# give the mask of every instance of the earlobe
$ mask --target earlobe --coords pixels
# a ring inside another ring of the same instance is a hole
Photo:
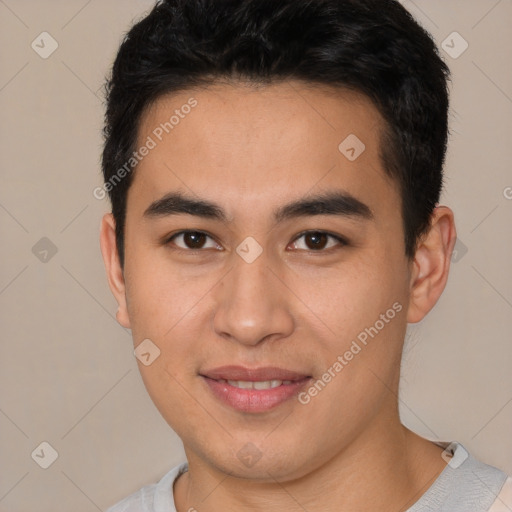
[[[414,258],[410,284],[410,297],[407,321],[413,323],[421,321],[434,306],[444,290],[447,280],[450,266],[451,256],[456,240],[456,232],[452,210],[444,206],[438,206],[433,212],[429,231],[419,242]]]
[[[117,248],[115,232],[115,221],[111,213],[108,213],[103,216],[100,231],[100,245],[108,280],[109,286],[119,306],[116,315],[117,320],[124,328],[130,328],[130,322],[127,308],[125,284],[123,270],[121,267]]]

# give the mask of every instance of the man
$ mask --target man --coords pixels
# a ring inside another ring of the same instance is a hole
[[[511,499],[512,481],[501,471],[477,461],[458,443],[433,443],[401,425],[398,410],[399,369],[407,323],[419,322],[432,309],[445,287],[456,236],[452,210],[438,204],[447,139],[448,69],[439,57],[433,41],[398,2],[386,0],[238,0],[169,0],[158,4],[149,15],[130,30],[118,53],[109,83],[103,162],[105,187],[112,201],[112,213],[103,217],[101,242],[109,283],[119,305],[118,322],[131,329],[142,378],[155,405],[183,442],[188,462],[170,470],[157,485],[147,486],[108,510],[112,511],[333,511],[346,510],[413,511],[494,511]]]

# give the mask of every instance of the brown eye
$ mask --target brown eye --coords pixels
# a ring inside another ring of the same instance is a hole
[[[188,232],[183,235],[183,240],[186,246],[192,249],[197,249],[202,248],[206,240],[206,236],[204,233],[196,232]]]
[[[294,249],[316,252],[321,252],[326,249],[330,249],[336,246],[344,247],[347,243],[342,237],[321,231],[309,231],[302,234],[295,239],[292,245]]]
[[[328,242],[329,237],[326,233],[318,232],[313,232],[305,235],[305,241],[308,248],[313,250],[324,249]]]
[[[193,250],[210,249],[212,248],[220,250],[222,249],[210,236],[203,232],[197,231],[182,231],[172,236],[167,243],[171,243],[184,250]]]

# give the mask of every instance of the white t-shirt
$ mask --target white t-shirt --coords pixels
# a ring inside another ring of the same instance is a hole
[[[485,464],[472,457],[460,443],[436,443],[452,453],[447,465],[430,487],[406,512],[510,512],[512,508],[512,479],[499,469]],[[109,508],[106,512],[177,512],[174,504],[173,489],[174,481],[184,472],[188,470],[188,464],[184,462],[170,470],[158,483],[146,486]]]

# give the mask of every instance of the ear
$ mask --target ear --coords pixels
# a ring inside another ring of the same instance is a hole
[[[452,253],[456,240],[456,232],[453,213],[450,208],[443,206],[437,206],[433,212],[429,231],[419,242],[414,258],[410,284],[410,297],[407,320],[410,324],[421,321],[434,306],[444,290],[447,281]]]
[[[116,316],[118,322],[125,328],[130,328],[130,322],[127,309],[124,275],[120,262],[117,248],[115,232],[115,221],[111,213],[108,213],[103,216],[100,231],[100,243],[102,255],[106,270],[109,286],[119,306]]]

